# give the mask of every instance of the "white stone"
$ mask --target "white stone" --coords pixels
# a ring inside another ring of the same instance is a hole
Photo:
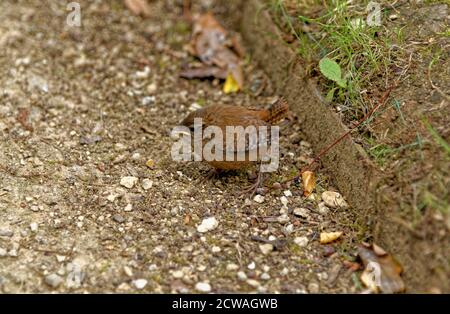
[[[326,191],[321,194],[322,199],[328,207],[337,208],[347,208],[348,206],[347,202],[344,200],[340,193],[332,191]]]
[[[126,177],[122,177],[120,183],[121,185],[129,189],[133,188],[136,183],[138,182],[138,178],[131,176],[124,176]]]
[[[263,203],[265,199],[264,196],[258,194],[254,196],[253,200],[258,203]]]
[[[320,202],[318,205],[318,212],[323,215],[324,215],[328,214],[329,210],[327,206],[326,207],[325,202]]]
[[[279,223],[283,224],[289,222],[290,219],[288,215],[286,214],[284,214],[279,216],[278,215],[277,219]]]
[[[203,282],[199,282],[195,285],[195,289],[200,292],[207,293],[211,291],[211,285],[209,283]]]
[[[145,288],[146,284],[147,286],[148,281],[145,279],[137,279],[132,282],[135,287],[135,288],[140,290],[144,288]]]
[[[255,262],[252,261],[247,267],[249,268],[247,269],[253,270],[257,267],[256,266]]]
[[[179,279],[183,277],[184,275],[183,271],[179,270],[177,270],[173,272],[172,275],[174,278]]]
[[[296,216],[298,216],[304,218],[308,218],[309,216],[309,210],[305,208],[296,208],[293,210],[293,214]]]
[[[261,251],[264,255],[266,255],[273,251],[274,248],[272,244],[268,243],[263,244],[259,245],[259,247]]]
[[[217,253],[221,252],[221,248],[217,246],[213,246],[212,249],[211,249],[213,253]]]
[[[0,257],[4,257],[8,254],[7,253],[6,249],[0,247]]]
[[[298,245],[300,247],[305,247],[307,246],[309,241],[307,237],[305,236],[301,236],[303,237],[297,237],[294,239],[294,243]]]
[[[218,225],[219,224],[215,217],[211,217],[203,219],[202,223],[197,227],[197,231],[201,233],[204,233],[215,229]]]
[[[45,277],[45,283],[52,287],[52,288],[56,288],[63,282],[63,278],[56,274],[51,274]]]
[[[288,197],[292,196],[292,192],[290,190],[286,190],[283,192],[286,197]]]
[[[226,267],[227,271],[234,271],[239,269],[239,266],[237,264],[231,263],[229,265],[228,263]]]
[[[115,200],[119,195],[117,194],[110,194],[107,196],[107,200],[110,202],[114,202]]]
[[[142,182],[142,187],[144,190],[148,190],[148,189],[152,188],[153,184],[153,181],[149,179],[144,179]]]
[[[147,90],[148,93],[153,94],[155,91],[156,93],[157,88],[157,84],[155,83],[150,83],[152,84],[148,85]]]
[[[129,205],[128,203],[124,209],[124,211],[128,212],[132,211],[133,207],[132,208],[132,204],[129,203]]]
[[[246,276],[245,272],[241,271],[240,270],[237,274],[238,279],[242,281],[248,280],[247,279],[247,274]]]
[[[289,234],[293,232],[294,231],[294,227],[293,224],[288,224],[284,229],[285,233]]]
[[[282,196],[281,198],[280,196],[280,200],[283,206],[286,207],[287,207],[288,202],[288,198],[287,200],[286,196]]]
[[[38,224],[35,222],[34,222],[30,224],[30,228],[32,232],[36,232],[38,229]]]
[[[257,281],[253,279],[248,279],[247,282],[247,284],[256,288],[260,286],[260,283]]]
[[[123,267],[124,272],[128,277],[132,277],[133,276],[133,272],[131,268],[128,266],[124,266],[124,269]]]
[[[269,274],[265,272],[261,274],[260,278],[263,280],[269,280],[271,278]]]

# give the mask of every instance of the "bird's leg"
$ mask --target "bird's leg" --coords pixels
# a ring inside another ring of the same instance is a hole
[[[262,171],[261,170],[261,165],[260,165],[257,178],[256,179],[255,183],[245,188],[244,189],[241,194],[246,194],[250,193],[250,198],[254,196],[258,188],[262,186],[264,181],[264,175]]]
[[[202,184],[206,182],[207,181],[211,180],[220,176],[221,172],[221,170],[220,169],[212,168],[212,170],[211,168],[205,176],[197,180],[197,183]]]

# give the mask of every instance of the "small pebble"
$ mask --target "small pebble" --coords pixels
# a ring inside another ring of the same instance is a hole
[[[293,232],[294,231],[294,227],[293,224],[287,224],[289,225],[285,226],[284,231],[287,234],[289,234]]]
[[[153,184],[153,181],[152,181],[148,179],[144,179],[142,182],[142,187],[144,190],[148,190],[148,189],[152,188]]]
[[[51,274],[45,277],[45,283],[53,288],[57,288],[63,281],[63,278],[56,274]]]
[[[237,264],[231,263],[229,265],[228,263],[226,267],[227,271],[234,271],[239,269],[239,266]]]
[[[258,203],[263,203],[265,199],[264,196],[258,194],[254,196],[253,200]]]
[[[237,274],[238,279],[242,281],[248,280],[247,279],[247,274],[246,276],[245,272],[241,271],[240,270]]]
[[[269,274],[265,272],[261,274],[260,278],[263,280],[269,280],[271,278]]]
[[[35,222],[34,222],[30,224],[30,228],[32,232],[36,232],[38,229],[38,224]]]
[[[393,14],[389,15],[389,17],[390,20],[394,20],[398,19],[398,15],[396,14]]]
[[[7,237],[12,237],[14,234],[14,232],[8,229],[0,229],[0,236]]]
[[[204,233],[215,229],[218,225],[219,224],[215,217],[211,217],[203,219],[202,223],[197,227],[197,231],[201,233]]]
[[[112,216],[113,220],[119,223],[123,223],[125,221],[124,217],[118,214],[116,214]]]
[[[287,200],[286,196],[282,196],[281,198],[280,196],[280,200],[283,206],[286,207],[287,207],[288,202],[288,198]]]
[[[307,246],[309,241],[307,237],[305,236],[301,236],[303,237],[297,237],[294,239],[294,243],[298,245],[300,247],[305,247]]]
[[[183,271],[179,270],[177,270],[173,272],[172,275],[174,278],[179,279],[183,277],[184,275]]]
[[[213,253],[217,253],[221,252],[221,248],[217,246],[213,246],[212,249],[211,249]]]
[[[251,279],[249,279],[245,282],[251,286],[256,288],[260,286],[260,284],[257,280]]]
[[[124,209],[125,212],[129,212],[132,211],[133,207],[132,208],[132,204],[129,203],[129,205],[128,203]]]
[[[288,222],[289,222],[290,219],[288,215],[286,214],[282,214],[284,215],[281,215],[277,217],[277,221],[282,224],[284,224]]]
[[[256,266],[255,262],[251,262],[247,267],[249,268],[247,269],[253,270],[257,267]]]
[[[154,96],[145,96],[142,100],[142,105],[146,106],[154,103],[156,99],[156,97]]]
[[[144,288],[145,288],[146,284],[147,286],[148,281],[145,279],[137,279],[132,282],[135,287],[135,288],[140,290]]]
[[[292,192],[290,190],[286,190],[283,192],[286,197],[288,197],[292,196]]]
[[[329,213],[329,209],[328,208],[325,204],[324,202],[320,202],[318,205],[318,211],[321,215],[325,215]]]
[[[276,182],[274,182],[272,187],[274,188],[272,189],[279,190],[282,188],[282,187],[280,183]]]
[[[138,182],[138,178],[131,176],[125,176],[127,177],[122,177],[120,183],[123,186],[129,189],[133,188],[136,183]]]
[[[327,206],[333,208],[346,208],[349,206],[348,205],[341,195],[337,192],[331,191],[326,191],[321,194],[322,199]]]
[[[124,266],[124,269],[123,267],[124,272],[128,277],[132,277],[133,276],[133,272],[131,268],[128,266]]]
[[[261,251],[264,255],[268,255],[269,253],[273,251],[274,247],[273,245],[269,243],[267,243],[259,245],[259,247]]]
[[[296,216],[301,217],[307,219],[305,218],[309,218],[309,210],[305,208],[296,208],[293,210],[293,214]]]
[[[7,252],[6,249],[0,247],[0,257],[4,257],[7,256]]]
[[[211,285],[208,283],[204,282],[200,282],[195,285],[195,289],[200,292],[207,293],[211,291]]]

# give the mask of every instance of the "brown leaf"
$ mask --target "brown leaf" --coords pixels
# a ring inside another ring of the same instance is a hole
[[[197,78],[203,78],[214,77],[222,79],[224,79],[227,77],[227,73],[226,69],[222,69],[216,66],[202,66],[204,67],[194,68],[188,68],[181,71],[179,75],[184,78],[190,79]]]
[[[226,78],[228,74],[231,74],[241,90],[244,82],[243,71],[242,73],[240,54],[244,52],[236,39],[229,39],[227,32],[214,17],[211,12],[199,16],[194,23],[192,38],[187,51],[199,58],[204,65],[219,67],[221,71],[205,67],[205,71],[216,75],[212,76],[222,79]],[[190,78],[193,77],[191,72],[184,77]],[[195,74],[203,74],[204,72],[195,71]],[[233,47],[234,51],[229,48]]]
[[[133,14],[137,15],[141,15],[145,17],[151,16],[150,15],[151,11],[149,6],[146,0],[124,0],[124,2],[127,7]]]
[[[304,190],[304,196],[307,197],[314,191],[316,184],[316,178],[314,173],[310,171],[304,171],[302,174],[302,178]]]
[[[365,269],[361,277],[363,283],[374,292],[393,293],[403,292],[405,288],[404,282],[400,276],[402,269],[401,265],[390,255],[380,247],[374,244],[370,247],[362,245],[358,245],[358,253],[365,267]]]

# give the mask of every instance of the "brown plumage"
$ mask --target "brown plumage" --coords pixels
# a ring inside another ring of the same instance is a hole
[[[245,128],[248,126],[254,126],[258,128],[260,126],[267,126],[269,129],[271,125],[275,125],[288,116],[288,105],[284,99],[280,99],[267,109],[263,109],[247,108],[239,106],[227,105],[215,105],[200,109],[189,114],[182,122],[183,125],[188,127],[193,130],[195,118],[202,118],[203,129],[209,126],[217,126],[221,128],[225,138],[225,130],[226,126],[241,126]],[[258,148],[246,145],[246,161],[237,161],[237,152],[235,152],[235,161],[207,161],[213,168],[220,170],[233,170],[242,169],[252,164],[248,159],[250,151]]]

